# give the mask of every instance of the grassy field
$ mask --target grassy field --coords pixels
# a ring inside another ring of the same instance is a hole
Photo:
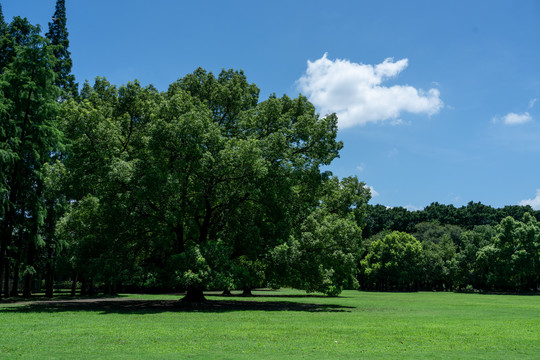
[[[372,293],[347,291],[337,298],[329,298],[286,289],[278,291],[260,291],[252,298],[208,296],[210,303],[202,305],[177,304],[178,295],[123,295],[116,299],[101,299],[96,302],[56,302],[0,303],[0,358],[47,359],[122,359],[126,358],[171,359],[293,359],[417,358],[473,358],[477,359],[540,358],[540,296],[462,294],[448,293]]]

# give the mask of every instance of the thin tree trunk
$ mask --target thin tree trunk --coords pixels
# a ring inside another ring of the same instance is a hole
[[[32,280],[32,274],[27,271],[26,271],[24,275],[24,280],[23,297],[27,298],[31,297],[32,289],[31,290]],[[33,266],[34,262],[35,250],[35,245],[34,243],[30,241],[29,243],[28,252],[28,259],[27,266]]]
[[[74,272],[72,283],[71,291],[71,295],[72,297],[76,296],[77,280],[77,272]]]
[[[32,276],[29,274],[25,274],[24,279],[23,297],[26,298],[30,298],[31,296],[31,286]]]
[[[3,235],[0,240],[0,299],[2,299],[2,288],[3,282],[4,268],[4,264],[6,261],[5,253],[6,249],[6,240]]]
[[[45,295],[48,299],[53,297],[54,285],[54,270],[50,263],[47,263],[46,266],[45,290]]]
[[[86,296],[87,294],[87,290],[88,290],[87,286],[87,282],[86,277],[83,277],[81,280],[81,296]]]
[[[9,204],[12,204],[5,213],[0,231],[0,284],[3,285],[3,292],[6,298],[10,296],[9,290],[10,266],[10,261],[8,257],[8,246],[12,243],[13,239],[12,228],[15,216],[15,212],[13,209],[14,203],[17,199],[16,194],[16,189],[11,189],[9,200]],[[0,299],[2,292],[2,288],[0,285]],[[18,161],[15,166],[17,169],[18,165]]]
[[[88,289],[89,287],[88,291],[88,295],[90,296],[94,296],[94,285],[93,278],[90,278],[88,282]]]
[[[4,267],[4,293],[6,298],[10,296],[9,289],[10,268],[10,264],[9,261],[6,261]]]
[[[45,295],[48,299],[53,297],[54,272],[53,259],[53,252],[52,248],[49,247],[48,252],[48,258],[46,264],[46,268],[45,289]]]
[[[12,280],[12,285],[10,295],[12,297],[17,297],[19,294],[18,289],[19,285],[20,267],[20,249],[16,252],[18,252],[17,259],[14,264]]]

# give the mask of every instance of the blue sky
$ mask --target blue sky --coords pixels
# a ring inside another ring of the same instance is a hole
[[[66,0],[74,74],[79,82],[102,76],[119,85],[135,79],[163,90],[172,82],[199,67],[218,73],[222,68],[244,69],[249,81],[259,85],[262,101],[272,93],[296,96],[301,92],[309,97],[321,113],[337,112],[340,119],[340,138],[346,146],[330,168],[339,177],[355,175],[375,190],[372,203],[420,209],[434,201],[459,206],[476,200],[495,207],[527,203],[540,210],[540,101],[540,24],[540,2],[535,0],[371,1],[248,1],[108,0]],[[0,0],[7,21],[17,14],[41,25],[45,32],[54,10],[55,0]]]

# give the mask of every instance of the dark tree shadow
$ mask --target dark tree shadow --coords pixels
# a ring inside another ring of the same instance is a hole
[[[210,300],[200,303],[187,303],[175,300],[151,300],[107,299],[95,299],[91,300],[77,300],[34,302],[8,306],[0,309],[0,314],[5,313],[48,313],[82,311],[93,311],[105,314],[115,313],[120,314],[149,314],[165,312],[194,312],[217,313],[240,311],[292,311],[315,312],[350,312],[354,307],[331,304],[324,304],[302,303],[286,301],[272,301],[268,302],[262,301],[222,300]]]
[[[259,298],[317,298],[321,298],[330,299],[334,297],[326,295],[308,294],[257,294],[253,294],[248,296],[244,296],[241,294],[224,295],[220,293],[205,293],[205,297],[225,297],[229,296],[236,297]],[[340,295],[339,298],[346,298],[348,297]]]

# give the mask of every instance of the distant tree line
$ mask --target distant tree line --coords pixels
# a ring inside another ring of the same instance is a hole
[[[367,205],[363,232],[363,250],[358,278],[361,289],[380,290],[451,290],[470,291],[474,290],[522,292],[539,291],[540,281],[540,211],[535,211],[529,206],[507,206],[499,209],[478,203],[471,203],[459,208],[453,206],[434,203],[420,211],[409,211],[403,208],[388,208],[381,205]]]

